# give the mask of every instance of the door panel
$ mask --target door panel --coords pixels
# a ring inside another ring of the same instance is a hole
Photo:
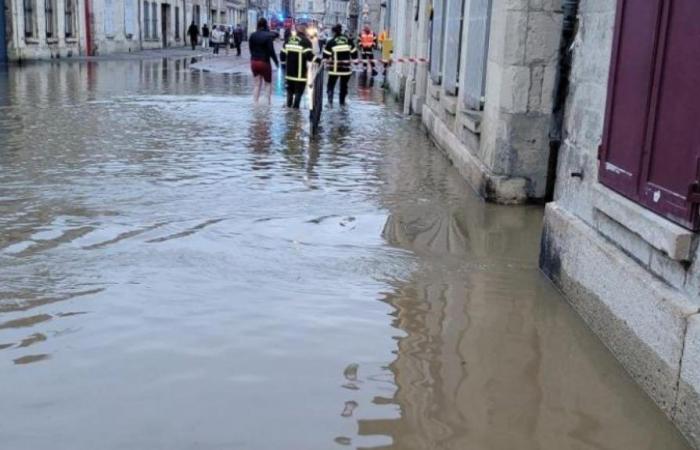
[[[603,152],[600,170],[600,178],[603,183],[629,197],[636,199],[641,168],[641,160],[646,134],[654,68],[654,57],[663,0],[619,0],[616,23],[616,33],[612,59],[605,135],[603,139]]]
[[[688,188],[697,178],[697,160],[700,155],[700,37],[700,2],[696,0],[674,0],[668,3],[665,39],[660,41],[655,99],[650,120],[654,127],[649,134],[649,154],[646,160],[640,193],[643,203],[658,212],[689,223],[693,221],[691,205],[687,201]]]

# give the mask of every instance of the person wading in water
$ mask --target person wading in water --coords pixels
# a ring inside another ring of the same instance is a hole
[[[272,86],[272,70],[270,60],[274,61],[277,68],[279,68],[279,62],[274,47],[274,40],[277,35],[269,31],[267,20],[264,18],[260,18],[257,23],[257,31],[251,34],[249,41],[249,47],[251,58],[251,70],[255,78],[254,87],[254,98],[256,103],[258,103],[263,83],[266,83],[268,104],[271,104]]]

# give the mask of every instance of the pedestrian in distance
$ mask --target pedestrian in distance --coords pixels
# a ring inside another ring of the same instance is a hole
[[[224,33],[222,30],[223,26],[214,26],[212,30],[211,37],[211,44],[213,48],[213,54],[218,55],[222,43],[224,38]]]
[[[286,63],[285,68],[285,76],[287,92],[287,107],[298,109],[305,90],[308,78],[308,65],[314,58],[313,44],[309,39],[306,33],[306,27],[298,24],[296,33],[291,36],[287,43],[283,46],[281,55]]]
[[[199,32],[200,34],[199,29],[197,25],[196,25],[194,21],[193,20],[190,26],[189,25],[188,31],[187,33],[190,39],[190,43],[193,51],[194,51],[198,42]]]
[[[229,54],[230,49],[232,46],[231,41],[232,43],[232,34],[231,27],[227,27],[225,28],[224,41],[225,53],[227,57]]]
[[[207,49],[209,46],[210,31],[206,23],[202,26],[202,48]]]
[[[371,75],[373,76],[377,74],[374,61],[374,51],[377,44],[376,37],[369,26],[365,26],[360,36],[361,57],[365,65],[365,69],[370,70],[371,68]]]
[[[279,69],[279,63],[274,46],[274,41],[277,35],[269,30],[268,24],[266,18],[260,18],[257,23],[257,29],[249,38],[249,46],[251,61],[251,70],[255,78],[254,85],[254,97],[255,103],[258,103],[263,84],[265,83],[267,90],[267,103],[271,105],[272,85],[272,76],[271,59]]]
[[[237,52],[237,56],[241,56],[241,47],[244,36],[244,32],[243,29],[240,24],[238,24],[235,29],[233,35],[233,41]]]
[[[338,24],[332,28],[334,36],[327,43],[323,53],[323,57],[327,64],[329,75],[327,89],[329,107],[333,105],[334,93],[336,85],[340,81],[340,91],[339,95],[340,105],[344,105],[347,97],[349,81],[352,75],[352,60],[357,57],[357,50],[352,39],[343,34],[342,25]]]

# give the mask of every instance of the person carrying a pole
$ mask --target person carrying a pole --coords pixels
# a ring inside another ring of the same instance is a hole
[[[344,105],[348,90],[348,85],[352,72],[352,61],[357,55],[357,50],[351,38],[344,35],[342,31],[342,25],[338,24],[333,27],[332,31],[334,35],[327,43],[323,53],[323,57],[327,62],[329,75],[327,88],[329,105],[332,106],[336,84],[340,81],[340,106]]]
[[[361,56],[364,62],[366,70],[371,68],[371,75],[373,76],[377,74],[374,63],[374,50],[377,44],[376,37],[369,27],[370,26],[365,26],[360,36]]]
[[[285,77],[287,88],[287,107],[292,107],[296,109],[300,107],[301,101],[308,79],[308,65],[314,58],[313,45],[306,35],[306,27],[303,25],[299,25],[282,49],[282,55],[283,59],[286,63],[286,73]]]

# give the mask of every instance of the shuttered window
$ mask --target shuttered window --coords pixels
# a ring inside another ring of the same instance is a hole
[[[124,5],[124,15],[125,33],[128,38],[133,37],[136,33],[136,25],[137,19],[136,10],[137,0],[125,0]]]
[[[106,36],[110,36],[114,35],[115,30],[114,23],[114,0],[104,0],[104,28]]]
[[[462,26],[465,0],[447,0],[445,12],[445,30],[444,34],[445,38],[444,53],[443,57],[444,59],[443,82],[445,90],[448,94],[457,95],[462,37]]]
[[[155,40],[158,36],[158,27],[157,29],[158,23],[158,5],[155,1],[151,5],[151,37]]]
[[[36,33],[35,28],[36,21],[35,12],[35,0],[23,0],[24,27],[24,31],[25,37],[34,37]]]
[[[64,12],[65,32],[65,37],[69,38],[74,37],[75,31],[75,0],[65,0],[64,6],[65,10]]]
[[[482,99],[484,95],[490,24],[492,0],[469,0],[468,8],[465,12],[466,28],[466,48],[464,69],[465,73],[460,76],[460,88],[462,89],[463,107],[470,110],[482,110]]]
[[[436,83],[440,83],[442,79],[442,60],[443,52],[444,30],[444,19],[445,21],[444,6],[445,0],[434,0],[433,5],[431,32],[430,59],[430,73],[432,80]]]
[[[46,38],[54,38],[56,35],[56,29],[55,4],[55,0],[45,0],[45,16]]]
[[[174,15],[175,22],[174,31],[175,39],[180,39],[180,9],[179,7],[175,7],[175,17]]]
[[[600,179],[602,183],[644,206],[688,228],[698,229],[700,224],[698,217],[700,154],[700,128],[697,123],[700,116],[700,0],[619,0],[610,77],[605,129],[601,154]]]
[[[144,39],[150,39],[150,4],[148,1],[144,1],[143,6],[143,31]]]

